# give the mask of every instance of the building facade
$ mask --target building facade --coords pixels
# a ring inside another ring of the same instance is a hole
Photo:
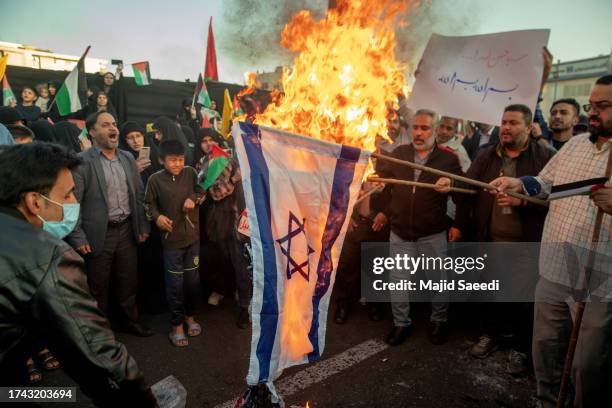
[[[31,46],[0,41],[0,56],[9,55],[8,61],[8,65],[40,69],[62,71],[71,71],[76,65],[80,57],[54,53],[49,50],[42,50]],[[85,60],[85,72],[92,73],[107,72],[109,64],[108,60],[88,57]]]
[[[559,62],[553,66],[548,80],[544,88],[542,96],[543,100],[541,106],[545,116],[548,120],[548,113],[553,102],[558,99],[565,98],[574,98],[582,105],[588,103],[589,96],[592,88],[596,80],[600,77],[607,74],[612,73],[612,52],[611,54],[580,60],[564,62]]]

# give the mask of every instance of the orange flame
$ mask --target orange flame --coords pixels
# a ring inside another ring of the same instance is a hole
[[[283,93],[260,114],[255,115],[254,122],[307,136],[375,151],[376,136],[386,137],[387,131],[386,119],[389,107],[397,108],[397,95],[402,93],[405,82],[403,72],[408,68],[397,61],[395,55],[395,37],[393,23],[399,13],[405,11],[410,2],[395,0],[338,0],[336,9],[329,10],[326,17],[316,22],[308,10],[296,14],[282,32],[281,45],[300,54],[295,59],[291,68],[283,70]]]
[[[283,28],[280,45],[298,53],[292,67],[284,70],[282,79],[283,93],[272,94],[272,101],[263,112],[248,113],[248,121],[324,140],[375,151],[377,137],[387,138],[387,116],[390,109],[397,109],[398,99],[405,85],[404,71],[408,68],[396,61],[394,23],[400,12],[406,11],[408,5],[416,5],[416,1],[394,0],[338,0],[336,9],[329,10],[325,18],[316,22],[308,11],[302,11],[293,16],[292,21]],[[312,301],[308,287],[310,283],[297,279],[286,285],[281,331],[281,366],[293,365],[314,349],[307,335],[312,317]],[[247,95],[253,91],[254,78],[249,76],[251,86],[241,94]],[[245,120],[245,115],[237,120]]]

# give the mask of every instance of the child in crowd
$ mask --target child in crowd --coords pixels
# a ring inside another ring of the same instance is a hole
[[[186,336],[193,337],[201,334],[202,328],[194,319],[194,302],[199,285],[199,212],[196,207],[204,200],[204,192],[197,184],[197,175],[195,169],[185,165],[185,148],[179,140],[162,140],[159,153],[164,168],[149,177],[145,194],[145,206],[148,217],[155,221],[161,232],[162,238],[167,300],[172,315],[171,319],[172,329],[169,334],[170,342],[177,347],[184,347],[189,344]],[[184,325],[188,328],[185,334]]]
[[[35,105],[39,107],[42,113],[44,113],[47,111],[47,107],[49,100],[49,92],[47,84],[42,83],[44,84],[39,84],[36,86],[36,90],[38,94],[38,98],[35,103]]]
[[[29,123],[35,121],[40,118],[41,110],[39,107],[35,105],[36,100],[38,96],[36,90],[29,86],[25,86],[22,91],[21,95],[22,101],[17,104],[16,108],[24,119]]]

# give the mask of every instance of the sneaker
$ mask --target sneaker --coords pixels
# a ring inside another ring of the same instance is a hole
[[[220,301],[224,298],[224,296],[216,292],[212,292],[208,299],[208,304],[215,306],[219,305]]]
[[[485,358],[489,356],[493,352],[497,349],[497,346],[491,337],[485,334],[480,336],[477,342],[473,345],[469,351],[469,353],[472,357],[479,358]]]
[[[526,374],[528,370],[527,363],[527,354],[519,352],[513,349],[510,349],[508,357],[508,361],[506,371],[513,376],[522,376]]]

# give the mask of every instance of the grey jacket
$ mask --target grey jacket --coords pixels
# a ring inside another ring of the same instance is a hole
[[[76,248],[85,244],[89,244],[94,255],[99,253],[103,248],[108,224],[107,187],[100,157],[97,149],[91,148],[78,155],[84,162],[72,171],[75,186],[74,193],[81,206],[79,221],[73,232],[66,239],[70,245]],[[150,225],[145,215],[143,200],[144,200],[144,188],[136,166],[135,160],[129,152],[118,149],[116,153],[119,157],[127,178],[130,210],[130,219],[136,241],[139,234],[150,234]]]

